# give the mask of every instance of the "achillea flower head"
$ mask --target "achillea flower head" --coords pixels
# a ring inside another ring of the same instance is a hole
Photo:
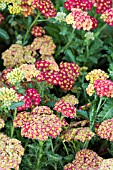
[[[45,36],[35,38],[31,45],[31,47],[35,50],[39,50],[39,53],[42,55],[50,55],[54,54],[54,49],[55,51],[56,46],[53,41],[51,37],[46,35],[43,35]]]
[[[66,17],[65,22],[68,24],[73,24],[74,22],[74,15],[73,17],[72,13],[69,13]]]
[[[53,114],[53,110],[52,110],[47,106],[38,106],[34,108],[31,113],[40,115],[43,114],[49,114],[47,115],[52,114]]]
[[[93,84],[89,84],[87,88],[86,89],[86,93],[90,96],[91,96],[95,93],[95,89]]]
[[[49,55],[41,55],[41,59],[44,60],[48,61],[50,63],[49,68],[51,70],[59,71],[59,67],[54,58],[51,54],[51,56]]]
[[[91,40],[89,39],[94,40],[95,39],[94,34],[95,33],[89,31],[85,34],[86,40]]]
[[[100,167],[100,165],[103,160],[104,159],[100,157],[96,154],[97,153],[93,151],[88,149],[83,149],[79,151],[76,153],[76,155],[75,160],[73,162],[66,165],[65,164],[64,170],[76,170],[74,169],[81,170],[89,170],[95,168],[95,169],[99,169]]]
[[[0,133],[0,168],[3,168],[3,170],[9,170],[13,168],[13,169],[18,170],[19,170],[19,165],[21,162],[22,156],[24,153],[24,148],[22,146],[20,141],[16,139],[11,138],[13,139],[11,139],[7,136],[2,133]]]
[[[14,102],[18,102],[18,97],[15,90],[12,88],[11,88],[4,87],[0,88],[0,101],[2,106],[4,107],[8,107],[9,106]]]
[[[72,105],[66,102],[65,103],[63,99],[59,99],[55,104],[54,109],[55,110],[58,112],[60,112],[66,117],[74,118],[76,115],[76,108]]]
[[[64,6],[66,9],[70,11],[74,8],[78,8],[84,10],[91,10],[93,5],[93,3],[91,1],[87,0],[66,0],[66,2],[64,2]]]
[[[53,138],[55,138],[60,134],[61,130],[62,124],[60,120],[56,115],[52,114],[49,111],[49,115],[48,113],[41,113],[43,110],[44,108],[44,111],[48,110],[41,106],[37,108],[36,107],[36,112],[30,113],[22,112],[18,113],[18,114],[14,121],[14,126],[17,127],[21,127],[21,135],[32,139],[47,140],[49,136]],[[41,107],[41,110],[40,108]]]
[[[25,78],[27,81],[31,81],[32,79],[33,78],[39,75],[40,73],[40,71],[36,69],[35,64],[22,64],[19,68],[24,72]]]
[[[26,3],[22,3],[21,5],[22,13],[24,17],[28,17],[29,15],[33,15],[34,13],[33,9],[34,11],[34,7],[30,5],[28,5],[27,1]]]
[[[26,63],[31,64],[35,63],[36,59],[35,60],[36,52],[30,45],[29,45],[22,47],[21,45],[17,44],[12,44],[9,49],[8,49],[4,52],[2,54],[2,58],[4,61],[4,66],[6,66],[6,68],[12,68],[16,66],[16,67]]]
[[[97,95],[101,97],[105,96],[109,98],[112,97],[113,97],[113,82],[110,80],[96,80],[94,84],[94,87]]]
[[[59,84],[60,88],[61,88],[66,91],[69,90],[71,90],[77,77],[79,76],[80,72],[80,67],[76,64],[72,62],[71,63],[65,62],[66,63],[61,62],[59,67],[59,71],[60,79]]]
[[[113,26],[113,8],[111,8],[102,13],[101,17],[108,25]],[[111,0],[111,2],[112,2],[112,1]]]
[[[5,124],[4,125],[4,120],[0,118],[0,129],[2,129],[3,128]]]
[[[98,136],[103,139],[107,139],[109,141],[113,141],[113,133],[112,129],[113,125],[113,118],[111,119],[109,119],[102,122],[97,131]]]
[[[62,136],[61,134],[61,139],[62,139],[69,142],[70,141],[74,140],[78,140],[82,142],[83,142],[87,141],[85,140],[90,141],[95,134],[88,128],[90,127],[81,127],[79,128],[73,128],[63,131]]]
[[[56,16],[56,10],[53,5],[51,1],[49,0],[40,0],[42,1],[38,0],[34,0],[32,3],[32,5],[33,7],[38,9],[40,12],[41,13],[47,18],[54,17]]]
[[[23,111],[28,109],[29,108],[33,108],[31,107],[36,106],[40,104],[41,100],[40,94],[38,93],[36,89],[32,88],[28,88],[25,92],[25,96],[24,96],[20,94],[18,96],[18,100],[20,101],[24,101],[24,104],[23,105],[18,107],[18,109],[17,107],[18,111]]]
[[[5,16],[4,18],[3,14],[0,13],[0,23],[1,25],[4,19],[5,21]]]
[[[96,8],[96,13],[99,14],[103,14],[105,11],[110,9],[111,7],[112,9],[112,0],[96,0],[96,4],[95,2]]]
[[[79,30],[81,29],[86,30],[88,31],[97,27],[98,25],[97,20],[94,18],[88,15],[88,12],[85,12],[80,9],[74,8],[73,7],[71,14],[72,12],[73,18],[74,16],[74,20],[72,26],[72,27]]]
[[[55,18],[56,20],[60,22],[65,21],[66,13],[62,12],[58,12]]]
[[[12,72],[7,73],[6,78],[7,76],[8,82],[9,82],[13,85],[17,85],[15,84],[22,82],[24,80],[25,76],[24,71],[19,68],[16,68],[11,71]]]
[[[21,5],[14,4],[12,5],[8,5],[8,9],[10,14],[14,15],[15,13],[15,15],[20,14],[22,10],[20,6]]]
[[[79,102],[77,98],[73,95],[68,94],[60,99],[64,100],[63,101],[68,103],[72,105],[78,104]]]
[[[85,78],[86,78],[86,80],[90,82],[92,84],[94,84],[95,80],[99,80],[97,79],[103,80],[107,80],[105,79],[109,78],[108,74],[103,71],[100,69],[95,69],[93,70],[87,74]]]
[[[45,35],[45,30],[40,26],[33,26],[33,28],[31,30],[31,34],[35,36],[33,37],[41,37],[44,33]]]
[[[112,170],[113,168],[113,158],[109,158],[111,159],[104,159],[101,164],[100,169],[101,170]]]
[[[12,68],[7,68],[9,69],[5,69],[2,71],[2,75],[1,75],[3,83],[7,85],[11,84],[10,83],[7,78],[7,73],[10,73],[12,70]]]

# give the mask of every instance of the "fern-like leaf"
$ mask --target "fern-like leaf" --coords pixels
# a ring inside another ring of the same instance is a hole
[[[0,38],[4,40],[6,44],[9,44],[10,42],[10,38],[8,34],[4,29],[0,28]]]
[[[108,99],[106,103],[104,105],[101,112],[100,112],[98,116],[101,120],[102,121],[113,118],[113,99]]]

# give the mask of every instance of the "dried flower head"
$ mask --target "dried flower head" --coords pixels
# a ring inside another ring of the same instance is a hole
[[[13,169],[18,170],[19,170],[19,165],[21,162],[22,155],[24,154],[24,148],[22,146],[20,141],[16,139],[11,138],[13,139],[11,139],[7,136],[2,133],[0,133],[0,167],[4,169],[2,170],[9,170],[13,168]]]

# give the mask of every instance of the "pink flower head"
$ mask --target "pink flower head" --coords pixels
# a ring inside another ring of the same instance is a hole
[[[55,111],[60,112],[66,117],[74,118],[76,115],[76,108],[72,105],[66,102],[65,102],[61,99],[59,100],[55,103],[54,110],[57,110]]]
[[[91,10],[93,5],[93,3],[91,1],[87,0],[66,0],[66,2],[64,2],[64,6],[67,10],[71,11],[73,7],[74,8],[78,8],[86,11],[87,10]]]
[[[35,36],[36,37],[41,37],[44,33],[45,35],[45,31],[42,27],[38,26],[34,26],[31,30],[31,34]]]
[[[112,0],[96,0],[96,4],[95,2],[96,8],[96,12],[97,14],[101,14],[105,12],[107,10],[111,8],[112,8]]]
[[[108,141],[113,141],[113,118],[111,119],[109,119],[102,122],[97,131],[97,134],[101,137],[99,138],[110,140]]]
[[[107,98],[113,97],[113,82],[110,80],[96,80],[94,83],[94,87],[98,96],[103,97],[104,96],[109,97]]]
[[[113,26],[113,8],[111,8],[107,10],[103,13],[102,13],[101,17],[108,25]]]
[[[53,5],[51,1],[49,0],[33,0],[32,5],[34,8],[38,8],[38,9],[40,12],[41,13],[47,18],[54,17],[56,16],[56,10]]]

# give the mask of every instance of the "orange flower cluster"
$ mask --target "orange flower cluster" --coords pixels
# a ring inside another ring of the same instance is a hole
[[[73,162],[66,165],[65,164],[64,170],[76,170],[74,169],[79,170],[90,170],[90,168],[93,169],[93,168],[98,169],[100,169],[100,166],[103,160],[104,159],[100,157],[96,154],[97,153],[93,151],[88,149],[83,149],[79,151],[76,153],[76,155],[75,160]]]
[[[32,139],[45,140],[47,140],[49,136],[53,138],[56,138],[60,133],[62,128],[62,124],[59,117],[53,114],[50,108],[46,106],[41,106],[34,108],[32,112],[22,112],[18,113],[17,117],[14,120],[14,126],[17,127],[21,127],[21,135]]]

